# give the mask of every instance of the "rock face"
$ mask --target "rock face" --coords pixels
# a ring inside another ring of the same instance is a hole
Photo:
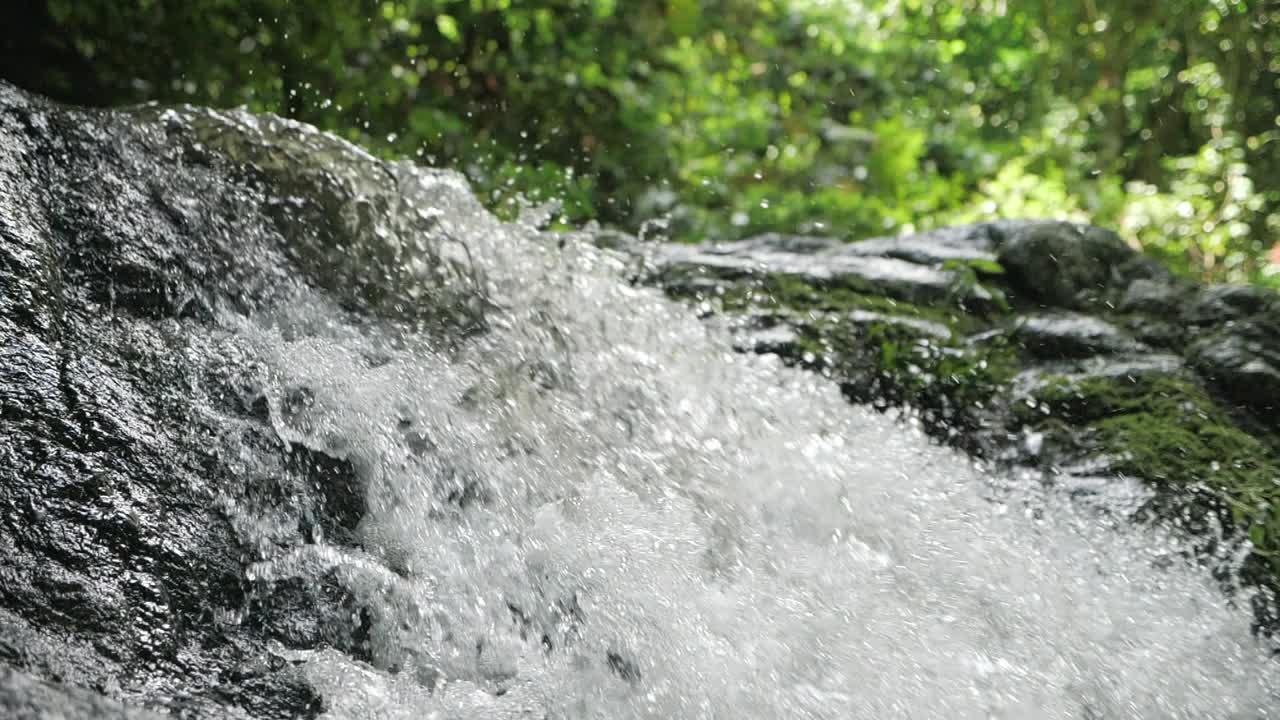
[[[909,410],[934,436],[1001,464],[1040,467],[1047,481],[1073,487],[1105,488],[1108,476],[1146,480],[1157,493],[1141,515],[1171,521],[1207,538],[1206,548],[1220,540],[1214,527],[1225,526],[1228,541],[1250,540],[1257,551],[1247,560],[1245,576],[1273,588],[1280,573],[1280,348],[1280,295],[1254,288],[1196,285],[1173,278],[1159,265],[1134,253],[1112,232],[1062,223],[1018,221],[989,223],[910,236],[845,243],[829,239],[772,235],[711,247],[658,246],[643,250],[647,263],[642,279],[736,319],[740,350],[774,354],[837,378],[849,399]],[[1260,623],[1275,627],[1273,611],[1259,606]],[[853,269],[872,267],[893,269],[877,274]]]
[[[134,704],[186,715],[308,717],[320,711],[318,700],[271,647],[357,644],[343,597],[324,588],[255,585],[245,579],[244,565],[256,559],[256,534],[238,524],[229,497],[249,511],[257,500],[290,510],[298,535],[344,532],[362,512],[344,463],[283,442],[272,429],[252,374],[254,351],[219,331],[214,315],[258,305],[303,284],[293,248],[271,220],[272,178],[170,138],[200,129],[145,109],[134,114],[88,113],[55,107],[0,83],[0,508],[0,668],[0,706],[21,714],[34,696],[49,713],[64,702],[68,716],[116,713],[63,686],[79,686]],[[265,262],[234,262],[244,252]]]

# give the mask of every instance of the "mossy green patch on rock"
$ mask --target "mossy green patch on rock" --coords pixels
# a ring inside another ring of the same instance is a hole
[[[1165,374],[1111,378],[1050,378],[1033,393],[1036,410],[1024,405],[1016,414],[1018,420],[1037,427],[1048,417],[1080,429],[1072,435],[1080,452],[1107,458],[1111,471],[1148,481],[1167,494],[1194,487],[1208,492],[1236,525],[1245,529],[1255,548],[1255,554],[1269,564],[1273,572],[1280,572],[1280,441],[1259,428],[1256,433],[1246,430],[1249,421],[1239,418],[1194,381]]]
[[[969,428],[976,422],[977,415],[1006,385],[1017,369],[1013,350],[997,338],[985,344],[962,345],[957,339],[940,340],[910,326],[892,322],[855,323],[842,319],[818,327],[827,345],[836,349],[838,377],[843,379],[846,394],[853,400],[885,406],[907,405],[920,411],[925,422],[954,430]]]
[[[751,309],[783,309],[837,313],[858,310],[924,320],[945,325],[960,333],[974,329],[979,321],[955,308],[916,304],[873,293],[859,292],[844,286],[822,287],[800,278],[782,273],[768,273],[756,279],[723,285],[720,297],[725,309],[731,311],[741,311]]]
[[[1002,391],[1019,369],[1016,353],[1003,333],[991,332],[982,343],[964,342],[965,338],[990,326],[984,318],[961,312],[953,306],[920,305],[873,294],[859,293],[845,286],[823,287],[786,273],[772,273],[700,289],[696,294],[715,298],[725,312],[788,322],[797,332],[786,345],[768,344],[766,350],[783,356],[787,361],[826,372],[840,383],[844,394],[853,401],[870,403],[880,408],[909,407],[916,411],[927,429],[977,452],[985,449],[961,431],[973,428],[995,395]],[[672,295],[689,295],[687,284],[682,284]]]

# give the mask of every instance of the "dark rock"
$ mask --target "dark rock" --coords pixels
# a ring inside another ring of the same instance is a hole
[[[311,488],[318,493],[321,512],[313,519],[321,534],[310,533],[311,539],[316,542],[325,539],[342,544],[351,544],[356,526],[365,513],[364,487],[350,462],[324,454],[294,443],[289,449],[286,467],[298,480],[293,486]],[[303,518],[308,522],[313,518]]]
[[[1123,312],[1136,313],[1145,313],[1160,317],[1178,316],[1187,293],[1184,289],[1168,282],[1143,278],[1139,278],[1131,282],[1122,296],[1118,309]]]
[[[1017,226],[1006,238],[999,251],[999,261],[1009,273],[1010,281],[1021,295],[1046,305],[1079,310],[1089,305],[1089,296],[1103,292],[1118,278],[1117,267],[1135,254],[1115,233],[1098,228],[1062,223],[1046,223]]]
[[[650,261],[661,275],[673,274],[687,278],[695,273],[730,281],[775,274],[789,275],[823,287],[841,287],[916,303],[931,303],[944,301],[956,294],[960,279],[955,272],[889,257],[855,255],[842,252],[843,246],[825,239],[774,235],[708,246],[669,245],[656,247],[650,252]],[[979,303],[991,302],[991,295],[980,287],[968,287],[959,299],[971,299]]]
[[[244,563],[258,560],[256,539],[244,533],[225,509],[230,498],[246,513],[259,504],[294,515],[299,545],[328,537],[348,538],[363,512],[362,488],[348,464],[280,441],[262,405],[245,394],[255,350],[229,342],[214,316],[268,305],[303,291],[311,279],[269,213],[263,175],[212,155],[194,159],[169,137],[171,126],[126,114],[81,112],[45,104],[0,83],[0,509],[0,709],[21,715],[33,704],[72,716],[129,714],[110,700],[93,698],[75,688],[86,688],[114,699],[188,716],[311,717],[320,711],[315,697],[268,648],[272,640],[296,646],[357,645],[361,638],[330,631],[350,625],[351,599],[330,588],[256,587],[245,580]],[[235,669],[257,663],[266,669],[247,681]],[[250,623],[237,620],[247,606],[261,609]]]
[[[1280,300],[1274,292],[1255,287],[1228,285],[1213,285],[1201,289],[1194,298],[1187,314],[1188,319],[1193,322],[1203,324],[1237,320],[1265,313],[1280,313]]]
[[[1006,425],[1021,432],[1029,441],[1005,448],[1002,456],[1006,461],[1052,468],[1055,481],[1074,476],[1091,477],[1115,475],[1124,461],[1123,452],[1110,444],[1095,442],[1096,433],[1088,426],[1091,421],[1125,414],[1131,410],[1130,404],[1117,401],[1129,388],[1181,387],[1191,381],[1191,376],[1179,357],[1168,355],[1143,355],[1122,357],[1098,357],[1033,366],[1022,371],[1011,381]]]
[[[1117,264],[1116,272],[1123,281],[1114,289],[1125,290],[1123,284],[1139,280],[1147,280],[1166,284],[1186,290],[1190,289],[1191,284],[1186,281],[1175,276],[1169,268],[1162,262],[1151,256],[1135,253]]]
[[[1185,339],[1189,330],[1177,317],[1166,314],[1161,316],[1150,316],[1146,315],[1132,316],[1123,320],[1123,328],[1139,341],[1155,347],[1180,350],[1185,349]]]
[[[625,681],[634,685],[638,683],[642,679],[642,675],[636,664],[619,653],[611,651],[606,654],[606,661],[611,672],[612,672]]]
[[[662,266],[657,274],[661,276],[661,283],[664,289],[672,295],[684,298],[706,298],[716,296],[723,288],[725,282],[698,265],[692,264],[681,265],[671,264]]]
[[[838,285],[866,291],[881,291],[884,295],[913,303],[928,303],[941,301],[949,295],[955,286],[956,278],[952,273],[891,258],[866,257],[862,258],[850,257],[834,266],[832,280]],[[982,300],[990,299],[983,295]]]
[[[765,233],[735,242],[714,246],[741,255],[748,255],[762,253],[781,253],[805,255],[817,255],[838,252],[845,244],[833,238],[817,236],[783,234],[779,233]]]
[[[1014,335],[1028,351],[1037,356],[1050,359],[1074,357],[1087,357],[1092,355],[1142,352],[1147,348],[1108,322],[1095,317],[1073,313],[1052,313],[1035,315],[1018,319],[1014,326]]]
[[[1180,357],[1167,354],[1147,354],[1140,356],[1095,357],[1036,366],[1019,373],[1012,381],[1015,397],[1022,398],[1035,395],[1049,384],[1062,381],[1075,384],[1091,380],[1121,380],[1129,382],[1166,377],[1184,379],[1189,376],[1188,368]]]
[[[1207,335],[1193,344],[1190,349],[1191,360],[1198,370],[1211,382],[1222,389],[1236,401],[1272,418],[1280,411],[1280,335],[1262,331],[1260,327],[1246,325],[1229,328]]]
[[[941,229],[913,235],[868,239],[848,244],[840,251],[844,254],[863,256],[879,256],[893,258],[924,265],[940,265],[948,261],[993,263],[997,261],[996,249],[997,241],[990,225],[972,225]]]
[[[98,693],[89,690],[47,681],[10,668],[0,667],[0,716],[14,720],[100,718],[114,718],[120,720],[161,720],[165,716],[110,700]]]

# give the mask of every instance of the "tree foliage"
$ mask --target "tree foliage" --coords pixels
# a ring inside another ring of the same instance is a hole
[[[1280,284],[1280,199],[1280,6],[1263,0],[1029,0],[381,0],[245,0],[47,0],[20,14],[0,48],[0,73],[58,97],[83,102],[182,101],[274,111],[331,129],[384,152],[463,169],[499,210],[527,200],[560,199],[566,222],[592,219],[635,227],[659,217],[679,240],[732,237],[765,230],[834,234],[852,238],[979,218],[1034,215],[1088,220],[1121,228],[1127,238],[1187,273],[1222,280]]]

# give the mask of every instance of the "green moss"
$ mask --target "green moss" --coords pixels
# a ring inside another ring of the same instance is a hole
[[[1195,383],[1165,374],[1134,379],[1091,378],[1072,382],[1064,377],[1051,380],[1035,394],[1048,417],[1067,420],[1072,426],[1085,428],[1076,440],[1088,451],[1110,457],[1112,470],[1151,482],[1165,490],[1182,490],[1193,486],[1207,489],[1255,544],[1258,558],[1271,566],[1271,573],[1280,573],[1280,454],[1276,438],[1249,432],[1231,412]],[[1019,414],[1021,420],[1032,420],[1025,408]]]
[[[996,395],[1001,394],[1019,367],[1016,356],[1000,336],[983,344],[965,345],[955,335],[949,340],[942,340],[912,326],[891,322],[854,322],[837,318],[813,325],[807,332],[818,336],[825,345],[836,350],[832,369],[850,399],[883,407],[906,406],[916,410],[926,429],[941,438],[960,444],[973,451],[982,450],[969,432],[978,428],[984,409]]]
[[[775,273],[721,283],[716,294],[724,311],[763,314],[771,312],[807,319],[791,321],[799,333],[795,343],[780,351],[789,361],[832,374],[851,400],[882,406],[911,406],[919,411],[926,427],[954,440],[964,440],[955,430],[973,428],[982,410],[995,395],[1003,390],[1019,368],[1015,352],[999,336],[984,344],[968,345],[960,340],[989,326],[982,319],[958,311],[955,307],[918,305],[841,286],[821,287],[793,275]],[[894,318],[924,321],[949,329],[951,337],[943,340],[925,329]],[[886,317],[883,322],[848,316],[857,309]],[[702,298],[709,294],[694,284],[684,283]]]
[[[944,325],[958,332],[969,332],[977,328],[979,321],[951,307],[919,305],[891,298],[872,292],[861,292],[844,286],[826,287],[816,285],[796,276],[779,273],[771,273],[757,279],[732,283],[725,287],[722,297],[726,310],[744,310],[750,308],[788,309],[799,311],[813,310],[836,313],[860,310],[929,321]]]

